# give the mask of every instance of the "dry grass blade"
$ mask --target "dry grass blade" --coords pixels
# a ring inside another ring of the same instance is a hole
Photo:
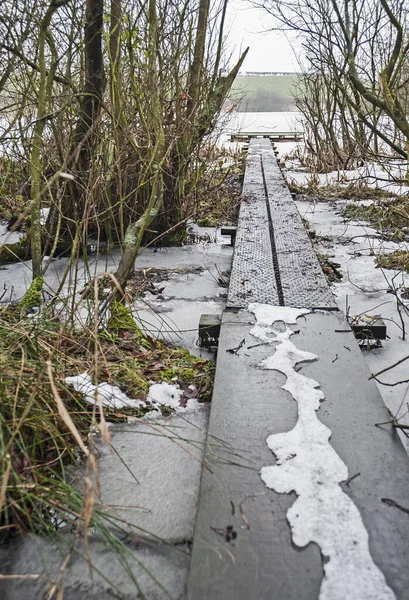
[[[88,532],[91,521],[93,515],[95,502],[93,486],[91,480],[88,475],[85,476],[86,496],[84,510],[84,515],[83,519],[84,523],[84,531],[85,549],[88,560],[88,564],[90,576],[91,588],[93,591],[94,585],[93,568],[92,561],[89,550],[88,536]]]
[[[91,457],[89,450],[85,445],[78,430],[75,425],[60,396],[54,382],[51,361],[47,361],[46,365],[47,367],[47,371],[51,387],[58,410],[60,416],[63,421],[69,429],[74,437],[78,445],[87,457]]]
[[[103,408],[101,394],[97,391],[95,396],[99,411],[100,419],[100,430],[102,438],[108,446],[111,446],[111,436],[107,425]],[[96,276],[94,279],[94,297],[95,301],[94,310],[94,338],[96,342],[98,339],[98,323],[99,301],[99,295],[98,280]],[[98,373],[99,344],[95,343],[94,361],[95,361],[94,367],[95,373]],[[99,489],[99,482],[98,487]]]
[[[70,551],[65,558],[59,570],[57,580],[52,582],[45,596],[45,600],[53,600],[55,597],[55,600],[63,600],[64,594],[64,589],[63,585],[64,579],[64,574],[70,560],[72,556],[72,552]]]
[[[35,581],[36,580],[44,578],[42,575],[38,574],[31,574],[11,575],[4,575],[0,574],[0,580],[8,581],[17,580],[24,580],[26,579]]]
[[[7,464],[5,471],[4,471],[1,485],[0,490],[0,514],[1,514],[5,502],[6,494],[7,487],[10,475],[11,469],[11,459],[10,454],[7,454],[5,458],[6,458]]]

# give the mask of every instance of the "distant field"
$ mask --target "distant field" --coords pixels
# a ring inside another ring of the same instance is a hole
[[[233,102],[239,102],[238,110],[244,112],[264,112],[283,111],[294,110],[293,89],[298,79],[297,75],[284,76],[238,76],[235,81],[230,97]]]

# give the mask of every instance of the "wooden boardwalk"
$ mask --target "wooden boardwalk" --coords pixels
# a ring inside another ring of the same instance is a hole
[[[398,506],[409,508],[409,460],[397,435],[391,428],[374,425],[388,420],[388,412],[374,383],[368,380],[369,372],[345,318],[336,308],[288,190],[278,169],[269,139],[253,139],[250,144],[228,301],[229,309],[223,314],[214,390],[187,593],[188,600],[318,600],[319,596],[332,600],[407,600],[409,596],[409,516]]]

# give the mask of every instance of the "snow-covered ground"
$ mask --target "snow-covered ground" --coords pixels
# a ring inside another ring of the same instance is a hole
[[[339,263],[343,277],[342,281],[333,284],[332,288],[339,308],[351,316],[361,314],[380,314],[386,323],[388,338],[382,342],[382,348],[363,351],[371,373],[376,373],[409,355],[409,300],[400,298],[401,289],[409,286],[409,273],[376,268],[375,259],[378,254],[390,252],[399,249],[409,250],[409,243],[386,242],[380,238],[378,232],[364,223],[353,221],[345,222],[340,210],[346,205],[346,201],[314,202],[303,199],[295,201],[301,215],[308,220],[310,227],[319,236],[315,243],[316,250],[331,257],[334,262]],[[399,423],[409,425],[409,383],[392,386],[377,384],[388,408],[399,419]],[[384,383],[391,384],[409,378],[409,361],[406,361],[378,377]],[[397,299],[392,290],[395,290],[402,303],[399,317]],[[402,435],[406,447],[409,452],[409,439]],[[402,331],[402,320],[406,331],[405,340]]]
[[[14,243],[18,243],[22,235],[18,232],[12,232],[7,230],[7,224],[3,223],[1,224],[0,225],[0,246],[4,245],[5,243],[9,244]]]
[[[399,195],[403,195],[408,193],[409,189],[404,183],[407,173],[408,166],[407,162],[400,159],[393,159],[385,160],[383,164],[367,163],[355,169],[349,170],[337,170],[326,173],[313,173],[306,171],[297,158],[293,158],[294,152],[288,152],[280,146],[278,149],[280,150],[279,158],[282,158],[285,164],[285,174],[288,182],[297,184],[301,186],[308,186],[312,184],[320,186],[332,186],[347,187],[353,184],[367,188],[373,188]]]

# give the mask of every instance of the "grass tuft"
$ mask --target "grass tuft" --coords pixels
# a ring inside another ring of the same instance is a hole
[[[343,212],[345,218],[352,220],[361,220],[367,222],[380,232],[386,238],[390,240],[399,241],[406,240],[409,236],[409,200],[400,198],[390,201],[386,201],[379,202],[365,206],[353,203],[348,203]]]
[[[378,255],[375,259],[376,266],[379,268],[390,269],[409,272],[409,251],[402,250],[398,250],[391,253]]]
[[[84,522],[84,511],[88,510],[88,527],[101,527],[101,511],[90,510],[86,494],[82,495],[70,482],[68,465],[79,463],[86,457],[94,470],[92,431],[98,429],[103,433],[105,420],[127,420],[128,416],[143,416],[143,411],[132,409],[111,410],[89,404],[64,381],[66,377],[87,371],[95,382],[105,381],[117,385],[132,398],[145,399],[151,382],[167,381],[171,383],[179,382],[182,388],[191,384],[199,400],[210,400],[214,374],[214,364],[191,355],[187,350],[173,347],[162,341],[156,341],[137,330],[123,327],[110,331],[95,332],[87,328],[73,329],[66,327],[44,306],[39,313],[21,317],[20,306],[2,308],[0,313],[0,524],[3,533],[13,529],[41,532],[56,531],[62,523],[72,519]]]

